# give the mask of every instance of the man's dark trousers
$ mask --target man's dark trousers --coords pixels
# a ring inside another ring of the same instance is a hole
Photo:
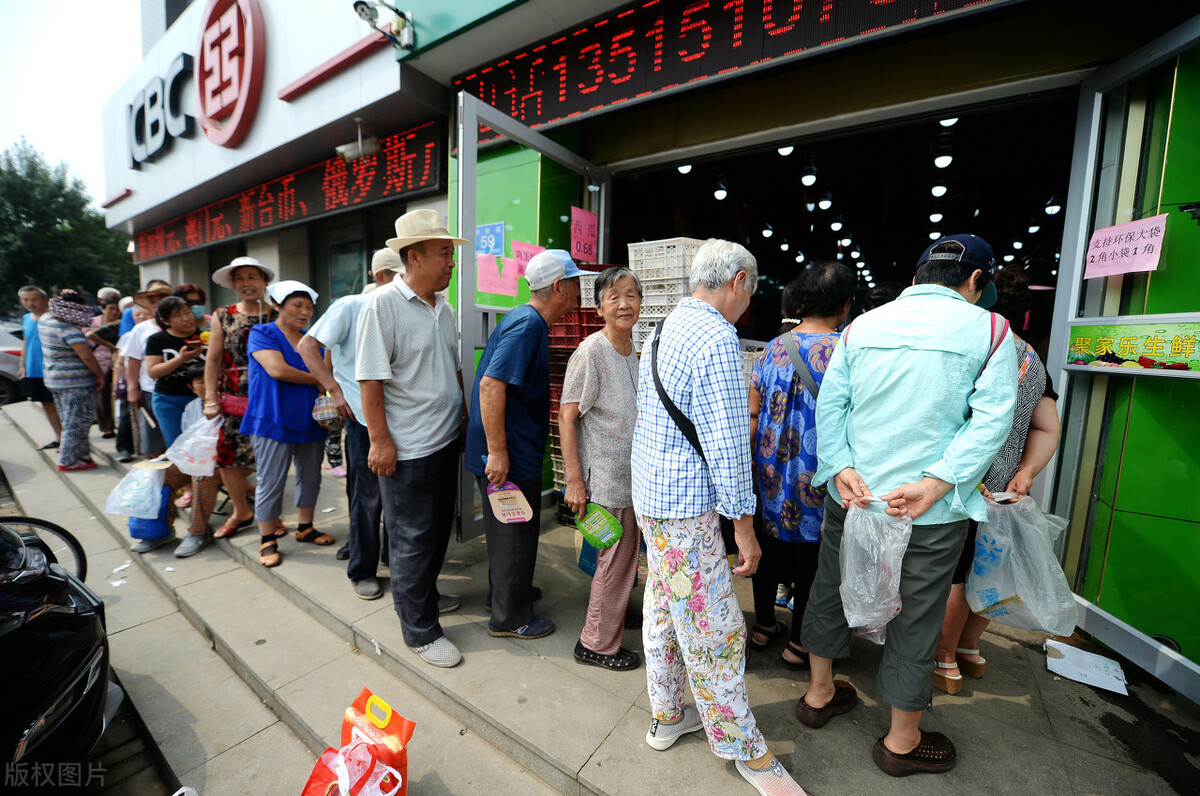
[[[460,441],[456,438],[436,453],[415,460],[398,461],[392,477],[379,476],[385,523],[390,543],[391,586],[395,608],[401,622],[405,645],[416,648],[431,643],[444,635],[439,623],[437,579],[445,557],[454,517],[460,461]]]
[[[369,470],[368,459],[370,444],[366,426],[347,418],[344,422],[345,430],[345,441],[346,491],[349,504],[349,558],[347,573],[350,580],[357,581],[376,577],[381,549],[380,525],[382,510],[379,478]]]

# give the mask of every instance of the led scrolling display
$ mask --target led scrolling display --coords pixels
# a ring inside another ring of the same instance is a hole
[[[378,200],[406,198],[444,191],[444,136],[439,123],[431,121],[379,140],[380,152],[347,163],[337,156],[248,189],[175,219],[136,233],[134,262],[140,263],[270,228],[294,223]]]
[[[812,49],[965,8],[982,6],[998,0],[642,0],[456,78],[453,84],[532,128],[632,100]]]

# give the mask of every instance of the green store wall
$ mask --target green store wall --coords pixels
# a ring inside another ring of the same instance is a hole
[[[1195,411],[1200,407],[1200,383],[1149,378],[1111,379],[1106,417],[1108,435],[1100,468],[1092,541],[1081,595],[1147,634],[1175,639],[1186,657],[1200,661],[1200,625],[1194,617],[1200,597],[1200,427]],[[1156,273],[1134,276],[1123,314],[1200,312],[1200,225],[1177,206],[1200,199],[1200,49],[1181,55],[1175,71],[1167,70],[1154,86],[1155,107],[1148,121],[1138,218],[1169,212],[1161,261]]]
[[[476,220],[478,225],[503,222],[505,226],[504,257],[513,257],[512,240],[552,248],[570,249],[570,207],[580,202],[580,181],[574,174],[533,150],[513,145],[479,153],[476,181]],[[476,305],[510,309],[529,301],[528,283],[519,278],[517,295],[513,297],[475,290]],[[456,214],[458,190],[457,168],[451,165],[449,190],[450,228],[457,235],[474,242],[474,231],[460,231]],[[548,440],[543,467],[543,489],[553,487],[553,471]],[[457,268],[447,291],[457,311],[458,272]],[[482,352],[475,352],[476,365]],[[464,385],[469,391],[473,385]]]

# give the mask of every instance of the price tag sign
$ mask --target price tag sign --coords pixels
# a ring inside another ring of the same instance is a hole
[[[504,254],[504,242],[505,226],[503,222],[476,226],[476,253],[500,256]]]
[[[571,257],[578,262],[589,262],[593,263],[597,261],[598,237],[598,218],[596,214],[574,206],[571,209]]]

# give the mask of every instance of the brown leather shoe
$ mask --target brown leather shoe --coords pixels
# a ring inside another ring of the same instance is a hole
[[[806,703],[803,696],[798,700],[795,711],[797,719],[806,726],[815,729],[822,727],[835,715],[843,714],[851,710],[858,702],[858,698],[856,690],[849,682],[841,680],[833,680],[834,695],[828,704],[821,708],[813,708]]]
[[[917,747],[907,754],[898,754],[886,748],[882,736],[877,742],[872,751],[873,760],[881,770],[894,777],[901,777],[916,773],[943,773],[953,768],[956,762],[956,751],[952,742],[942,733],[921,731],[921,740]]]

